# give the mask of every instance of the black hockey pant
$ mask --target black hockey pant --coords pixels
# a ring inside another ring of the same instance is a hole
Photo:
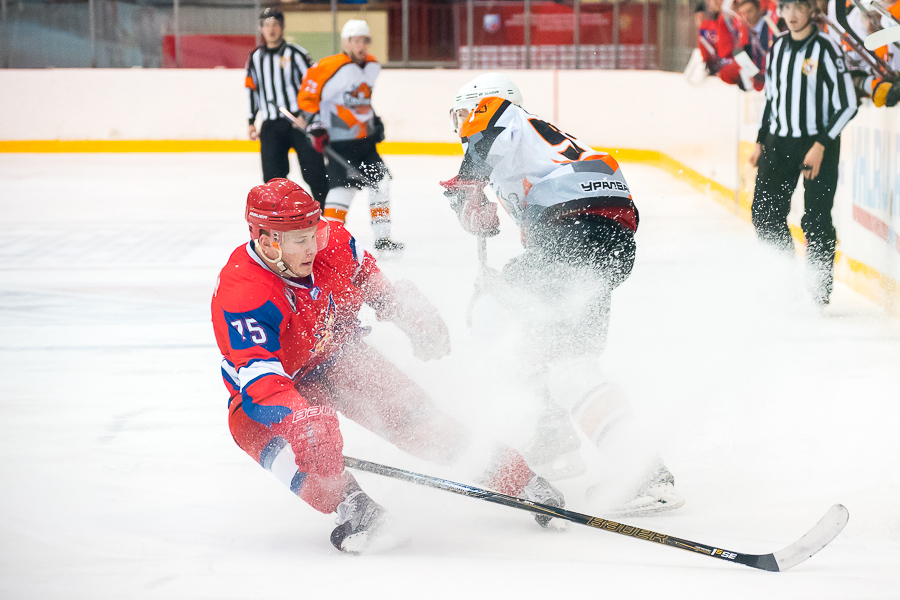
[[[784,138],[769,135],[759,161],[752,208],[752,221],[759,239],[793,255],[793,244],[787,221],[791,205],[791,198],[800,177],[805,156],[815,142],[815,138]],[[807,257],[811,266],[822,271],[825,276],[825,284],[830,292],[833,274],[836,240],[836,234],[831,213],[838,180],[838,167],[840,152],[840,137],[834,142],[826,146],[819,174],[815,180],[804,180],[804,214],[801,220],[801,226],[807,242]]]
[[[328,187],[323,156],[314,149],[304,133],[294,128],[287,119],[280,118],[275,120],[268,120],[263,123],[260,131],[261,153],[263,176],[265,183],[274,178],[287,178],[290,169],[289,160],[289,150],[293,147],[297,154],[303,179],[309,187],[313,197],[318,201],[323,210]]]

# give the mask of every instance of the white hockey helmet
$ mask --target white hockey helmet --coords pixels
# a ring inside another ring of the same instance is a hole
[[[341,33],[341,39],[344,40],[354,37],[360,36],[365,37],[371,37],[370,29],[366,21],[357,19],[351,19],[346,22],[343,27]]]
[[[474,110],[482,97],[499,97],[507,100],[520,107],[523,100],[520,90],[507,76],[499,73],[487,73],[477,77],[462,87],[456,94],[453,107],[454,112],[461,109]]]

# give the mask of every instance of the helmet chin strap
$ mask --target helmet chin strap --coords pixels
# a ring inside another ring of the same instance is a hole
[[[272,246],[278,251],[278,256],[274,259],[269,259],[263,250],[258,240],[254,240],[254,247],[258,255],[269,264],[271,269],[281,276],[288,278],[297,278],[298,276],[292,272],[284,262],[281,248],[278,239],[278,232],[273,232],[273,242]]]

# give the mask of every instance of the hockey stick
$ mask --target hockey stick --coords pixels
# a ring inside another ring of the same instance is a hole
[[[761,555],[748,554],[727,550],[624,524],[510,496],[476,487],[345,456],[344,463],[346,467],[478,499],[538,514],[545,515],[646,541],[682,549],[715,558],[745,565],[752,568],[775,572],[787,570],[806,560],[821,550],[839,534],[847,523],[849,514],[846,508],[839,504],[832,506],[817,524],[796,542],[777,552]]]
[[[835,3],[835,15],[842,31],[838,30],[841,36],[861,58],[871,66],[879,74],[884,77],[892,79],[898,75],[885,61],[878,56],[866,51],[864,42],[851,27],[848,22],[845,3],[839,1]],[[830,20],[824,15],[820,15],[826,23],[830,24]]]
[[[900,25],[894,15],[877,0],[853,0],[859,10],[863,11],[865,15],[871,12],[878,13],[882,18],[886,18],[894,23],[894,26],[882,29],[867,36],[864,42],[866,49],[873,51],[888,44],[893,43],[900,49],[900,31],[896,30],[896,26]]]
[[[871,51],[886,45],[900,42],[900,27],[895,26],[877,31],[867,36],[864,41],[865,48]]]
[[[323,150],[325,154],[330,160],[335,161],[343,167],[350,178],[358,181],[369,187],[377,187],[377,183],[370,178],[364,175],[345,159],[336,152],[330,145],[326,145]],[[293,123],[307,138],[311,144],[310,135],[306,130],[306,124],[295,116],[284,107],[279,107],[279,111]]]

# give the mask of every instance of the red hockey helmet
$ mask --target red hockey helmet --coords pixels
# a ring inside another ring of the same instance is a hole
[[[321,211],[319,204],[299,185],[287,179],[275,178],[264,184],[252,188],[248,195],[245,216],[250,228],[251,238],[255,240],[259,238],[261,229],[271,232],[284,232],[309,228],[317,225],[320,221]]]

